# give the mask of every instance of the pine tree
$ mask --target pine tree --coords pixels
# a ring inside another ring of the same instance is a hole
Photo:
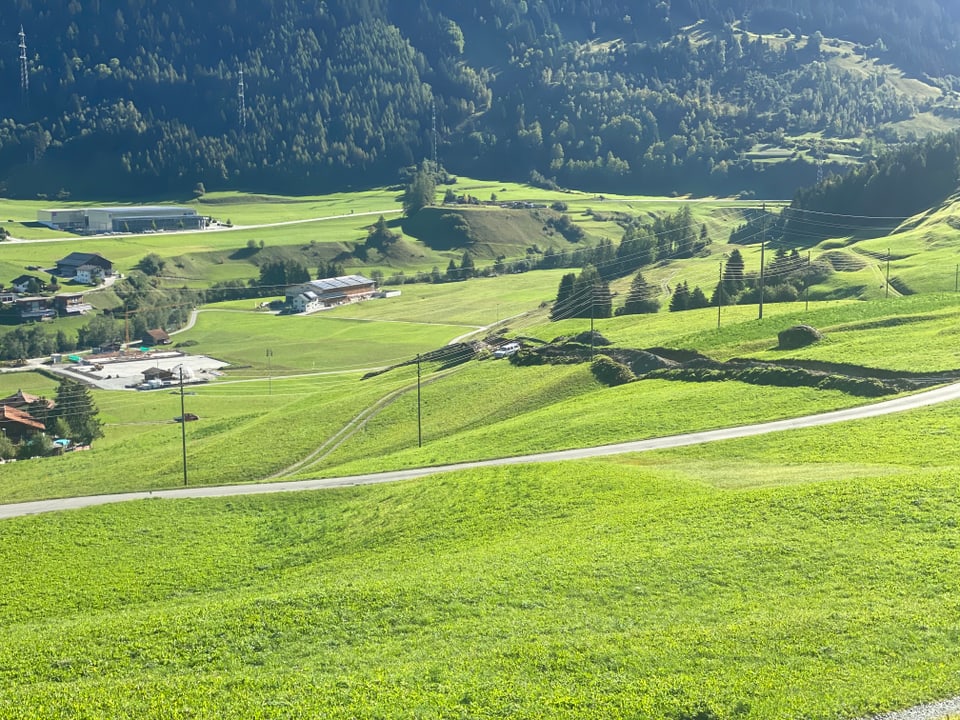
[[[728,305],[732,304],[730,294],[726,290],[723,282],[718,282],[710,298],[710,306],[724,305]]]
[[[638,272],[632,281],[625,305],[621,309],[620,314],[633,314],[654,313],[658,312],[660,308],[660,304],[656,297],[656,293],[654,288],[648,284],[643,276],[642,272]]]
[[[596,267],[592,265],[587,265],[576,279],[573,292],[573,300],[571,306],[571,316],[582,318],[606,318],[612,316],[612,300],[608,284],[602,279]]]
[[[56,405],[53,412],[54,418],[62,420],[64,425],[70,430],[71,439],[80,444],[89,444],[95,439],[103,437],[102,422],[98,417],[98,411],[89,389],[85,386],[75,381],[65,378],[60,381],[56,393]]]
[[[432,170],[425,161],[406,187],[403,197],[403,206],[405,215],[412,216],[423,208],[435,204],[436,183]]]
[[[602,279],[598,279],[594,284],[590,301],[592,305],[592,310],[590,316],[596,318],[611,318],[613,313],[612,306],[612,295],[608,283]]]
[[[690,293],[688,285],[686,281],[677,285],[669,305],[669,311],[674,312],[683,311],[689,309]]]
[[[561,279],[557,296],[550,314],[550,319],[554,321],[565,319],[571,316],[571,303],[575,285],[576,277],[575,273],[567,273]]]
[[[724,284],[724,288],[728,296],[732,298],[744,288],[745,284],[744,279],[745,275],[744,268],[744,261],[739,249],[734,249],[726,263],[723,276]]]
[[[476,274],[474,261],[468,251],[465,251],[462,257],[460,268],[460,274],[463,279],[473,278]]]
[[[446,277],[448,281],[451,281],[459,279],[459,269],[455,260],[451,258],[446,271]]]
[[[700,287],[696,286],[690,295],[687,305],[688,309],[701,309],[711,306],[709,301]]]

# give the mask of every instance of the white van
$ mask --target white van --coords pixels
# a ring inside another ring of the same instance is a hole
[[[495,358],[504,358],[512,356],[520,350],[520,345],[514,341],[501,346],[494,351],[493,356]]]

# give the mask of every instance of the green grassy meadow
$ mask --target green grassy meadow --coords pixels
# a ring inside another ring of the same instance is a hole
[[[219,309],[215,307],[199,313],[196,327],[178,336],[178,340],[198,343],[190,351],[213,356],[237,366],[239,374],[252,367],[256,377],[266,376],[266,349],[272,350],[271,365],[277,374],[338,370],[361,370],[394,364],[441,346],[458,335],[476,330],[476,326],[452,322],[442,323],[403,321],[370,321],[321,313],[305,316],[278,316],[267,313]]]
[[[0,524],[0,718],[593,718],[849,720],[960,694],[957,456],[960,408],[947,404],[892,416],[692,447],[589,461],[466,470],[407,482],[308,493],[184,501],[155,500],[13,519]],[[867,402],[835,391],[746,385],[735,381],[695,384],[650,380],[607,389],[582,365],[517,367],[504,360],[476,359],[451,369],[424,362],[421,392],[423,448],[417,448],[417,369],[410,364],[364,380],[365,369],[400,363],[489,325],[545,341],[589,330],[590,320],[548,321],[548,308],[564,270],[433,285],[403,285],[400,296],[303,317],[270,315],[246,301],[205,306],[193,328],[174,339],[232,364],[221,379],[187,390],[184,407],[201,418],[186,425],[189,484],[213,485],[417,467],[641,439],[828,411]],[[750,306],[708,310],[597,319],[595,328],[618,347],[682,347],[718,358],[795,359],[917,373],[960,371],[956,321],[960,295],[941,285],[955,266],[950,205],[886,238],[835,238],[810,252],[848,252],[851,268],[811,291],[811,302]],[[396,189],[315,198],[207,194],[196,203],[202,211],[241,226],[347,214],[338,220],[191,235],[0,245],[0,274],[49,262],[84,244],[128,268],[150,251],[170,259],[188,285],[252,277],[257,268],[235,251],[264,238],[264,253],[337,251],[365,236],[363,213],[397,207]],[[91,450],[0,466],[0,502],[176,487],[183,483],[179,392],[95,392],[106,434]],[[519,185],[461,179],[453,190],[498,200],[567,201],[571,217],[595,237],[620,238],[613,213],[675,212],[675,200],[547,192]],[[664,294],[682,280],[711,291],[729,232],[756,203],[703,200],[692,209],[714,238],[711,255],[657,265],[644,273]],[[52,397],[57,382],[37,373],[0,373],[0,397],[18,390]],[[804,322],[826,333],[821,343],[788,353],[777,349],[777,332]],[[886,296],[878,250],[891,244],[892,274],[924,294]],[[448,255],[425,250],[392,269],[407,273],[444,263]],[[2,202],[3,217],[29,217],[28,205]],[[748,273],[759,266],[759,247],[742,247]],[[621,303],[630,279],[613,284]]]
[[[8,570],[0,595],[0,702],[6,717],[148,718],[435,717],[854,718],[960,692],[955,560],[960,510],[955,493],[956,459],[948,433],[917,435],[931,411],[859,423],[847,433],[821,429],[613,460],[469,471],[404,483],[317,493],[199,501],[150,501],[7,521],[0,525],[0,556]],[[956,429],[956,410],[934,409],[934,422]],[[906,450],[886,458],[866,438]]]
[[[191,389],[185,404],[202,419],[187,426],[190,484],[218,484],[262,480],[308,460],[288,475],[315,477],[440,464],[641,439],[826,411],[866,402],[838,392],[755,386],[731,382],[690,385],[648,380],[616,388],[600,387],[585,366],[514,367],[506,361],[474,360],[446,374],[433,363],[423,363],[422,414],[423,448],[416,448],[416,368],[410,365],[364,381],[361,369],[407,361],[475,328],[469,322],[493,321],[494,307],[453,300],[459,288],[481,287],[480,296],[509,300],[497,291],[509,277],[424,287],[422,297],[406,289],[402,296],[308,317],[275,316],[254,311],[246,302],[224,303],[200,314],[196,328],[176,339],[197,342],[191,349],[233,363],[222,379]],[[954,326],[956,295],[898,298],[887,301],[822,303],[770,305],[762,323],[750,307],[723,308],[719,332],[713,310],[597,320],[596,328],[618,346],[638,348],[665,346],[697,350],[721,360],[737,357],[780,360],[792,358],[867,365],[878,370],[942,373],[959,369]],[[0,501],[171,487],[182,483],[180,428],[171,419],[180,414],[178,394],[162,391],[145,393],[94,391],[106,425],[106,436],[90,451],[44,461],[42,474],[36,461],[3,466]],[[542,310],[506,321],[510,333],[548,339],[589,329],[589,319],[548,323]],[[827,334],[822,343],[789,354],[775,349],[777,332],[798,322],[811,322]],[[1,388],[51,395],[55,384],[39,375],[0,374]],[[510,299],[520,307],[539,292],[535,284]],[[431,318],[446,308],[457,324],[435,324]],[[336,450],[326,444],[340,431],[348,432]],[[351,421],[370,411],[372,415],[356,428]],[[376,317],[349,317],[369,308]],[[419,313],[427,319],[421,323],[408,321]],[[108,474],[97,471],[106,465],[117,470]]]
[[[52,267],[56,260],[73,251],[98,252],[111,260],[120,272],[130,272],[142,257],[155,252],[167,261],[168,282],[201,288],[216,282],[257,278],[257,263],[269,259],[297,258],[311,266],[320,260],[326,261],[364,241],[376,217],[364,213],[384,213],[393,224],[401,212],[399,189],[378,189],[325,196],[285,197],[232,192],[214,193],[178,203],[195,207],[198,211],[235,227],[194,233],[163,233],[135,236],[103,236],[84,238],[36,226],[36,211],[53,206],[77,207],[93,203],[0,200],[0,214],[18,222],[5,224],[14,237],[35,242],[0,244],[0,281],[18,276],[27,266]],[[676,199],[603,195],[572,191],[548,191],[524,185],[461,178],[450,189],[486,200],[495,192],[499,201],[567,202],[569,216],[593,238],[607,238],[619,243],[623,228],[612,219],[619,213],[652,217],[655,213],[674,212],[680,207]],[[451,258],[459,261],[463,251],[435,251],[420,243],[408,243],[393,257],[380,258],[369,264],[347,262],[347,271],[370,273],[378,269],[385,274],[427,272],[436,267],[443,271]],[[722,243],[744,210],[757,207],[755,202],[705,199],[691,203],[696,222],[706,224],[715,241]],[[545,248],[549,243],[540,236],[497,244],[497,229],[504,222],[490,220],[478,224],[483,256],[502,253],[510,259],[522,259],[528,246],[538,243]],[[264,243],[265,250],[254,254],[244,252],[250,240]],[[553,243],[560,249],[568,244],[560,238]],[[524,232],[522,223],[510,232]],[[447,186],[438,189],[439,200]],[[473,213],[480,221],[484,214]]]

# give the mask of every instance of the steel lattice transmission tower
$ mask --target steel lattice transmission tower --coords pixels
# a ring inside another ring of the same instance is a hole
[[[241,130],[245,130],[246,122],[245,95],[245,89],[242,65],[239,69],[238,94],[239,114],[239,122]]]
[[[19,33],[20,67],[20,80],[22,97],[26,98],[29,90],[29,71],[27,55],[27,50],[23,26],[21,25]]]

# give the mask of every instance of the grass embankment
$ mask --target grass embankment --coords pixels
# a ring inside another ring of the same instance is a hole
[[[193,485],[218,484],[258,480],[280,470],[305,457],[391,389],[409,382],[409,373],[401,373],[374,386],[360,385],[358,375],[314,377],[199,387],[185,398],[186,411],[197,414],[201,420],[186,424],[189,484]],[[25,461],[3,466],[0,498],[3,502],[172,487],[182,484],[181,426],[172,419],[181,414],[179,391],[156,391],[147,393],[95,392],[95,399],[105,423],[106,437],[94,443],[90,451],[70,453],[58,458]]]
[[[547,368],[539,367],[504,369],[490,362],[438,381],[422,391],[422,423],[425,448],[411,447],[411,439],[416,437],[416,394],[409,393],[370,422],[364,432],[352,438],[322,463],[306,469],[301,476],[348,475],[387,469],[425,466],[598,445],[684,433],[814,413],[862,404],[862,399],[808,388],[774,388],[731,383],[692,384],[650,380],[616,388],[602,388],[595,382],[587,366]],[[736,407],[735,417],[722,409]]]
[[[445,717],[852,718],[960,693],[956,551],[960,510],[955,491],[956,457],[949,437],[960,428],[957,412],[943,408],[854,424],[608,461],[464,472],[415,482],[299,495],[182,502],[152,501],[0,523],[0,555],[7,575],[0,591],[0,702],[9,718],[64,715],[76,717]],[[944,434],[918,433],[932,416]]]
[[[764,320],[758,320],[757,306],[722,307],[721,326],[717,331],[717,309],[637,316],[626,316],[603,321],[599,328],[603,335],[619,346],[645,348],[661,345],[696,350],[719,360],[741,357],[778,361],[794,358],[911,372],[940,372],[960,369],[960,352],[954,339],[960,295],[938,294],[861,302],[843,301],[824,303],[790,303],[764,305]],[[810,324],[826,334],[822,341],[799,350],[778,350],[778,332],[797,324]],[[589,320],[570,320],[558,323],[541,322],[537,324],[532,320],[525,332],[540,337],[579,333],[589,328]]]
[[[614,389],[600,388],[585,366],[517,368],[504,361],[473,362],[433,383],[436,366],[424,364],[422,403],[424,448],[416,448],[415,368],[410,367],[362,382],[357,374],[325,376],[316,373],[359,368],[379,348],[374,365],[409,359],[471,328],[409,324],[403,318],[449,314],[465,324],[492,311],[482,307],[495,298],[522,306],[537,289],[534,285],[510,298],[495,291],[510,278],[476,282],[486,300],[471,305],[455,286],[423,287],[424,296],[408,292],[398,298],[335,311],[341,313],[370,310],[380,321],[367,322],[330,315],[307,318],[265,316],[250,311],[229,313],[230,324],[217,319],[232,306],[200,315],[195,349],[241,365],[227,376],[247,382],[196,387],[185,402],[202,420],[187,426],[191,483],[219,484],[261,479],[308,457],[358,414],[400,387],[407,391],[332,454],[299,471],[301,476],[427,465],[625,441],[820,412],[863,402],[834,392],[753,386],[733,382],[699,385],[646,381]],[[771,306],[763,322],[756,321],[754,308],[724,308],[721,332],[714,330],[715,316],[707,311],[616,318],[597,322],[597,329],[623,347],[671,346],[698,350],[721,360],[746,356],[783,361],[792,358],[821,359],[896,371],[941,372],[959,368],[952,315],[958,298],[919,296],[885,302],[814,304],[806,314],[801,304]],[[181,412],[175,394],[96,392],[108,435],[89,452],[44,461],[42,475],[37,461],[4,467],[1,501],[175,486],[182,481],[179,427],[170,421]],[[822,344],[787,353],[775,349],[777,332],[799,321],[811,322],[828,334]],[[535,316],[510,321],[512,332],[552,337],[586,330],[589,320],[539,324]],[[9,389],[51,395],[50,380],[37,387],[20,374],[3,378]],[[269,381],[266,350],[272,350],[270,371],[275,378]],[[284,374],[303,376],[287,380],[275,379]]]

